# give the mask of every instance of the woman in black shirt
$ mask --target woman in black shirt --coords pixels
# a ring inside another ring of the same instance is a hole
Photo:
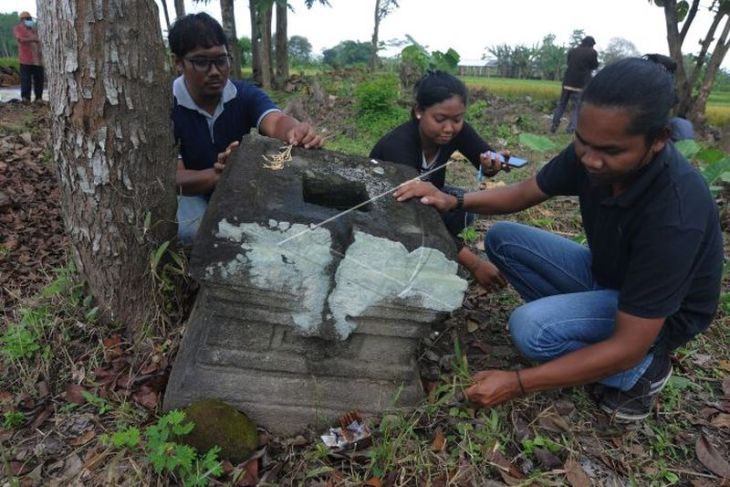
[[[459,151],[477,168],[481,167],[484,174],[491,176],[497,173],[502,167],[500,162],[488,154],[492,149],[464,119],[467,101],[467,89],[459,79],[447,73],[439,71],[430,71],[415,85],[416,95],[411,120],[399,126],[381,138],[369,154],[371,158],[412,166],[419,174],[431,171],[446,164],[455,151]],[[482,260],[457,238],[463,229],[473,222],[474,215],[459,208],[442,216],[445,224],[460,246],[458,261],[467,268],[478,282],[488,288],[494,287],[495,282],[507,283],[492,263]],[[464,189],[445,186],[446,167],[421,178],[456,196],[464,194]]]

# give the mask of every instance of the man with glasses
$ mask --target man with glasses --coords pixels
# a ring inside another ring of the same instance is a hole
[[[19,14],[20,23],[14,27],[13,32],[15,38],[18,44],[18,48],[21,82],[21,98],[24,103],[29,103],[31,99],[31,89],[33,88],[36,103],[42,101],[42,96],[44,81],[44,72],[42,64],[41,49],[40,41],[35,26],[35,22],[29,12],[24,11]]]
[[[209,197],[215,188],[228,158],[243,136],[255,127],[264,135],[306,148],[319,148],[322,144],[322,139],[309,124],[300,122],[282,112],[263,91],[251,84],[229,79],[231,59],[223,30],[217,21],[205,13],[187,15],[177,20],[169,31],[169,43],[177,68],[182,75],[173,82],[174,106],[172,116],[176,140],[179,142],[180,156],[178,160],[176,183],[178,191],[178,237],[184,243],[192,243],[208,204]]]

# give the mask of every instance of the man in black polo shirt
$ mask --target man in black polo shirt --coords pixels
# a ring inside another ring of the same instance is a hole
[[[640,420],[650,414],[653,401],[669,379],[672,370],[669,353],[709,327],[718,304],[723,258],[722,236],[717,208],[702,176],[679,154],[670,141],[669,112],[674,103],[673,79],[663,66],[649,60],[635,58],[622,60],[603,69],[584,91],[574,142],[544,167],[536,176],[512,186],[464,195],[463,208],[485,214],[503,214],[523,210],[557,195],[578,195],[587,247],[545,231],[514,223],[496,223],[487,233],[485,241],[488,256],[527,303],[514,311],[508,324],[514,343],[526,357],[542,364],[519,371],[481,371],[474,376],[474,384],[465,392],[472,401],[484,406],[492,406],[526,393],[599,381],[599,407],[620,420]],[[458,201],[423,182],[409,182],[394,193],[400,201],[419,196],[422,202],[446,211],[458,206]]]

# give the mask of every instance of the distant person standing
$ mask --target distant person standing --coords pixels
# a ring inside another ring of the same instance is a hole
[[[563,80],[560,100],[555,110],[550,131],[555,134],[560,124],[561,118],[569,102],[573,103],[570,120],[566,132],[573,133],[577,123],[578,107],[582,91],[592,76],[592,71],[598,67],[597,51],[593,48],[595,41],[592,36],[585,36],[579,46],[569,50],[567,57],[567,69]]]
[[[18,44],[21,84],[21,97],[23,102],[30,102],[31,88],[32,86],[35,96],[35,101],[41,101],[44,82],[44,74],[42,62],[41,47],[35,23],[30,13],[24,11],[19,14],[20,23],[14,27],[13,34]]]

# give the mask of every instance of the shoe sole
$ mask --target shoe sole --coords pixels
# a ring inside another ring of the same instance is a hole
[[[644,413],[640,413],[632,414],[613,409],[603,404],[600,404],[600,408],[615,420],[621,422],[632,422],[644,420],[651,414],[651,409]],[[670,363],[670,368],[666,376],[660,381],[651,385],[649,396],[657,396],[666,386],[673,373],[673,368]]]

